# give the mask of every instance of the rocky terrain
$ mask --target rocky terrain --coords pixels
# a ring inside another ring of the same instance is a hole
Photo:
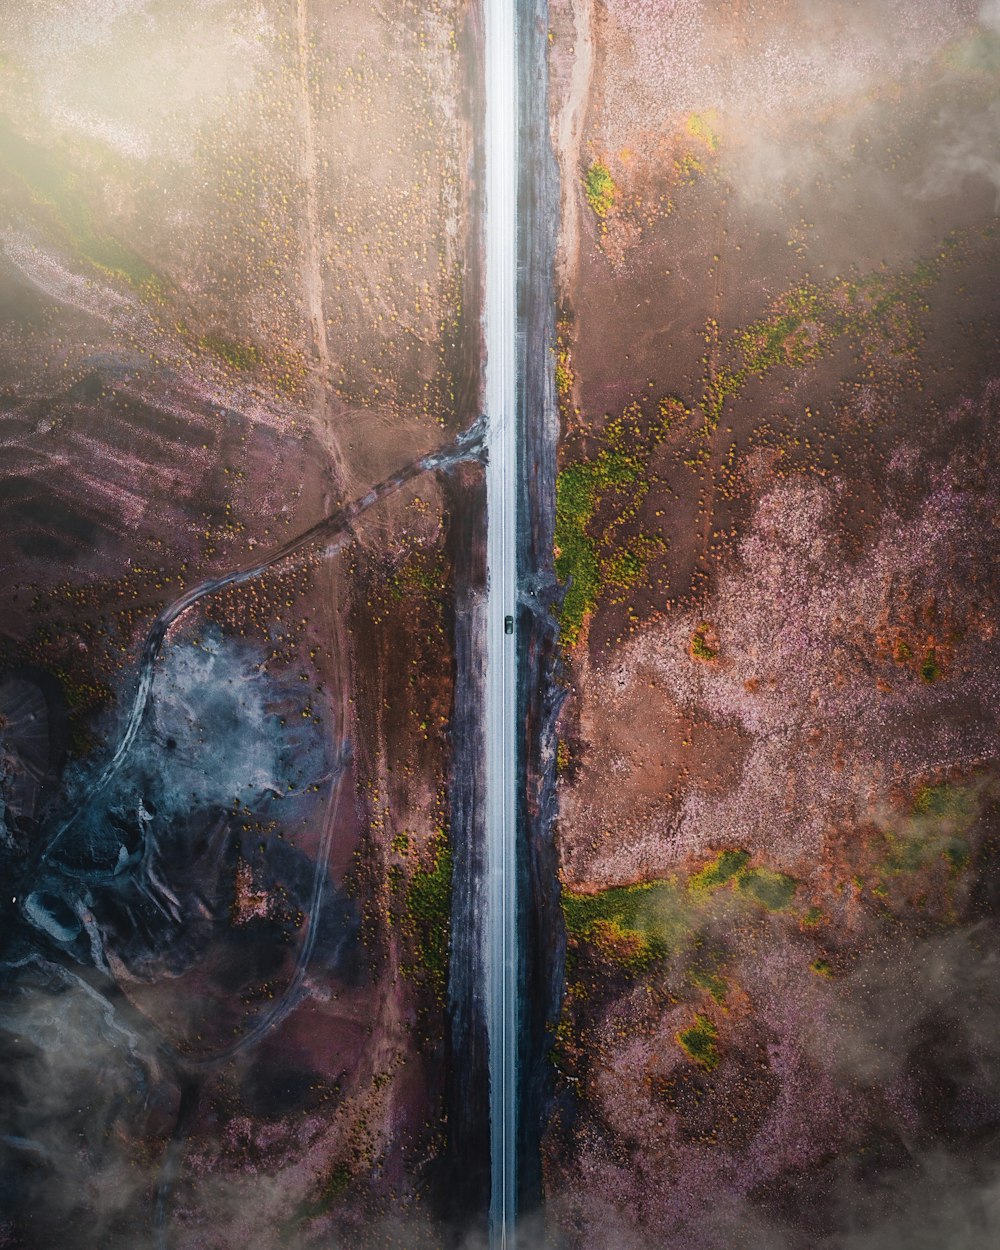
[[[441,1204],[450,885],[455,596],[470,596],[482,480],[476,464],[419,476],[362,515],[345,533],[201,600],[171,626],[154,663],[146,717],[119,760],[147,634],[161,609],[201,582],[253,563],[467,427],[478,413],[478,272],[473,221],[470,77],[477,49],[467,5],[223,1],[71,3],[7,6],[0,43],[0,442],[3,448],[2,795],[4,899],[2,1245],[179,1246],[366,1245],[419,1244]]]
[[[1000,417],[996,112],[1000,11],[979,3],[723,4],[566,1],[551,11],[552,134],[563,179],[557,365],[562,421],[555,568],[568,587],[560,618],[567,696],[560,722],[558,846],[568,944],[565,1003],[553,1051],[556,1093],[543,1155],[549,1227],[565,1246],[768,1247],[980,1246],[994,1237],[1000,1108],[996,1046],[997,856],[997,424]]]

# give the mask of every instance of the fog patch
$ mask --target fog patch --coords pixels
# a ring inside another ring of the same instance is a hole
[[[599,140],[610,151],[635,142],[638,133],[665,129],[687,112],[713,108],[765,125],[806,103],[816,114],[848,96],[860,96],[879,84],[894,80],[932,57],[941,47],[967,30],[977,11],[973,0],[944,0],[916,5],[910,0],[866,0],[862,3],[796,0],[780,21],[768,6],[742,6],[737,16],[706,0],[610,0],[607,6],[610,46]]]
[[[264,6],[251,0],[204,0],[199,4],[176,5],[156,0],[46,0],[42,3],[8,6],[16,11],[3,15],[10,48],[27,56],[41,104],[50,121],[104,143],[130,157],[144,159],[166,148],[175,159],[190,160],[199,127],[234,108],[234,103],[254,89],[265,64],[272,27]]]
[[[39,960],[33,969],[23,970],[16,985],[8,985],[1,1000],[0,1180],[4,1217],[29,1239],[5,1244],[127,1247],[137,1250],[152,1244],[147,1232],[149,1199],[165,1131],[172,1122],[177,1094],[168,1076],[148,1057],[142,1057],[139,1038],[122,1023],[105,999],[68,973]],[[144,1151],[135,1152],[128,1140],[142,1134],[146,1140]]]
[[[290,771],[301,777],[310,756],[316,757],[315,743],[310,748],[307,735],[290,730],[291,743],[279,713],[289,696],[263,668],[251,650],[210,629],[199,641],[189,640],[169,648],[154,682],[148,727],[137,752],[136,767],[152,766],[161,776],[160,798],[171,810],[230,803],[237,799],[246,804],[287,791]],[[304,747],[307,758],[294,762]],[[301,706],[301,696],[293,701]]]
[[[979,21],[986,28],[1000,33],[1000,0],[984,0],[979,11]]]
[[[938,198],[960,194],[968,182],[986,182],[994,191],[994,211],[1000,212],[1000,101],[994,100],[980,109],[962,111],[955,107],[940,119],[939,126],[944,133],[929,162],[926,173],[915,189],[922,198]]]

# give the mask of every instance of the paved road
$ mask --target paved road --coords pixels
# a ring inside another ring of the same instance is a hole
[[[485,699],[487,880],[485,930],[490,1083],[491,1161],[490,1250],[513,1250],[516,1207],[516,1141],[518,996],[518,937],[516,927],[516,632],[517,608],[515,531],[517,467],[516,411],[517,157],[518,108],[515,45],[515,0],[485,0],[486,133],[485,224],[485,410],[488,424],[487,509],[487,634]],[[505,634],[504,622],[509,615],[515,619],[515,634]]]

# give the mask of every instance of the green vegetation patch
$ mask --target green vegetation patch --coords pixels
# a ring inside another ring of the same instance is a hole
[[[555,563],[559,579],[568,585],[559,615],[562,642],[570,648],[579,640],[586,618],[605,597],[621,603],[648,574],[649,564],[667,545],[662,535],[636,532],[639,512],[652,487],[650,469],[653,453],[680,419],[687,421],[699,409],[704,421],[689,428],[690,452],[683,462],[700,473],[709,461],[709,439],[718,426],[727,401],[735,399],[753,378],[763,378],[776,368],[801,368],[827,355],[838,341],[853,342],[862,354],[874,360],[872,353],[911,359],[920,346],[927,287],[939,279],[946,251],[935,259],[920,262],[905,272],[878,271],[862,276],[837,277],[821,285],[807,281],[782,293],[762,316],[720,343],[719,325],[711,318],[706,326],[706,368],[697,409],[669,396],[652,415],[635,402],[605,428],[603,444],[595,454],[562,467],[557,480]],[[599,216],[609,211],[613,181],[606,166],[597,161],[587,173],[588,197]],[[564,399],[573,385],[568,356],[560,344],[556,352],[556,386]],[[942,676],[939,660],[931,647],[920,669],[925,681],[934,682]],[[714,649],[698,631],[691,641],[691,656],[703,660],[714,658]],[[900,662],[909,652],[901,639],[895,653]]]
[[[632,548],[613,553],[604,563],[602,567],[603,580],[606,585],[621,590],[626,590],[642,580],[646,572],[647,561],[644,557],[643,544],[637,544]]]
[[[703,623],[692,633],[689,648],[692,658],[706,662],[714,660],[718,653],[706,640],[706,635],[710,627],[707,623]]]
[[[598,952],[631,976],[639,976],[667,954],[666,943],[660,938],[646,932],[624,927],[618,921],[601,918],[594,921],[588,932],[588,940]]]
[[[945,782],[934,786],[922,786],[915,793],[912,806],[913,815],[920,817],[927,817],[940,821],[950,821],[965,824],[975,815],[975,803],[968,787]]]
[[[410,595],[416,595],[440,601],[445,591],[447,583],[447,570],[444,555],[439,551],[414,547],[400,565],[388,578],[388,589],[393,600],[399,601]]]
[[[944,859],[953,873],[958,873],[969,866],[970,850],[968,841],[940,828],[923,828],[904,836],[888,835],[889,853],[881,865],[886,874],[896,876],[917,873],[935,860]],[[872,892],[878,899],[885,894],[874,888]]]
[[[322,1209],[326,1209],[333,1204],[346,1192],[351,1180],[351,1171],[347,1164],[342,1162],[333,1167],[323,1182],[319,1199]]]
[[[689,983],[708,992],[718,1004],[724,1001],[728,986],[721,971],[722,953],[702,950],[698,935],[712,895],[727,884],[755,905],[771,911],[783,911],[791,905],[799,883],[793,878],[761,868],[749,868],[750,854],[741,850],[726,850],[685,881],[672,878],[607,888],[590,894],[563,889],[561,903],[568,937],[583,944],[632,975],[641,975],[653,965],[673,955],[684,955]]]
[[[350,1185],[352,1178],[352,1173],[347,1163],[342,1162],[335,1165],[324,1175],[320,1177],[318,1185],[312,1197],[306,1198],[300,1202],[285,1228],[285,1240],[289,1241],[296,1236],[300,1225],[325,1215],[340,1202]]]
[[[692,1025],[686,1029],[681,1030],[675,1035],[678,1043],[690,1059],[707,1071],[712,1071],[719,1063],[719,1054],[717,1046],[718,1032],[715,1026],[707,1016],[699,1013],[695,1015]]]
[[[932,684],[938,680],[942,675],[942,670],[937,660],[936,651],[934,647],[928,647],[926,651],[921,665],[920,672],[922,678],[927,684]]]
[[[915,792],[912,808],[913,815],[924,822],[953,833],[963,831],[974,821],[981,807],[984,795],[976,784],[967,785],[945,782],[932,786],[922,786]]]
[[[557,346],[555,369],[555,381],[557,393],[561,400],[567,400],[570,396],[574,382],[574,375],[572,367],[571,357],[569,349],[560,340]]]
[[[599,563],[594,541],[586,531],[596,506],[598,476],[590,462],[581,462],[569,466],[558,474],[556,499],[555,564],[557,574],[561,581],[569,583],[560,612],[561,635],[565,644],[571,645],[577,641],[585,617],[596,602],[600,587]]]
[[[749,868],[750,854],[741,850],[725,850],[688,879],[688,889],[693,892],[711,892],[731,883],[744,897],[771,911],[784,911],[791,905],[799,884],[796,878],[763,868]]]
[[[952,873],[957,873],[968,867],[972,848],[966,835],[979,814],[988,791],[980,780],[970,784],[947,782],[919,787],[913,797],[909,817],[898,830],[888,829],[884,834],[887,852],[881,866],[884,873],[895,876],[917,872],[942,857]]]
[[[717,117],[713,109],[706,113],[691,113],[686,120],[686,129],[689,135],[701,141],[711,153],[715,153],[718,148],[718,137],[715,127]]]
[[[667,882],[651,882],[628,886],[614,887],[591,894],[586,894],[563,890],[562,895],[562,907],[567,930],[571,936],[588,936],[594,924],[599,921],[613,922],[627,929],[636,930],[640,913],[646,910],[658,889],[667,886]]]
[[[948,841],[943,851],[944,858],[953,872],[959,872],[968,866],[970,858],[970,847],[964,839],[954,838]]]
[[[815,975],[825,978],[832,978],[833,974],[833,967],[825,958],[818,958],[809,963],[810,971]]]
[[[724,1004],[728,988],[728,984],[725,978],[717,971],[709,968],[697,967],[690,969],[687,977],[693,985],[708,992],[714,1001],[720,1005]]]
[[[977,32],[952,44],[945,52],[945,58],[949,68],[971,75],[984,77],[991,85],[1000,71],[1000,38],[992,32]]]
[[[763,869],[755,869],[740,872],[735,883],[740,891],[757,903],[771,911],[782,911],[791,906],[799,883],[788,875]]]
[[[831,330],[823,316],[822,293],[814,284],[806,283],[787,293],[769,317],[754,323],[736,335],[736,346],[742,361],[742,367],[752,376],[762,376],[771,369],[780,365],[800,366],[817,358],[823,350]]]
[[[778,296],[767,315],[734,334],[729,347],[730,363],[709,372],[704,381],[701,404],[708,433],[716,428],[727,400],[735,398],[752,378],[761,378],[777,366],[799,368],[824,356],[839,338],[855,339],[863,347],[873,340],[899,355],[915,352],[920,343],[919,316],[926,308],[924,292],[940,276],[940,260],[924,261],[901,273],[878,271],[859,277],[839,277],[821,286],[808,281]],[[719,327],[711,320],[706,329],[707,342],[717,341]]]
[[[617,195],[617,187],[608,168],[603,162],[595,161],[587,171],[584,181],[585,192],[588,203],[598,218],[603,220],[614,205]]]
[[[690,890],[713,890],[730,882],[745,869],[750,860],[750,854],[742,850],[724,850],[698,872],[689,878],[688,885]]]
[[[822,291],[812,283],[805,283],[784,293],[774,304],[769,314],[736,333],[731,346],[737,362],[733,365],[720,367],[705,381],[702,403],[708,429],[715,430],[726,401],[737,396],[752,377],[761,378],[777,366],[799,367],[818,358],[826,349],[833,334],[823,315]],[[719,333],[714,321],[709,323],[707,336],[710,340]]]
[[[653,419],[647,423],[638,405],[633,405],[607,427],[604,446],[593,457],[568,464],[558,473],[556,496],[555,565],[559,580],[568,584],[559,615],[562,642],[569,647],[577,643],[585,620],[603,595],[626,592],[645,578],[650,561],[665,548],[664,541],[658,536],[641,533],[623,542],[622,527],[637,520],[639,509],[649,490],[648,464],[653,448],[661,443],[676,413],[677,401],[664,401]],[[614,519],[599,533],[594,532],[595,517],[605,500],[615,497]]]
[[[613,887],[590,895],[564,890],[560,896],[568,936],[592,944],[602,955],[632,974],[640,974],[689,939],[693,929],[693,917],[682,892],[673,881],[658,880],[629,886]]]
[[[432,865],[428,868],[419,868],[414,872],[407,891],[407,916],[415,931],[421,966],[426,969],[437,990],[443,995],[447,984],[451,921],[452,855],[447,836],[443,830],[439,830],[432,844]]]
[[[236,342],[214,332],[201,337],[199,341],[202,348],[216,356],[232,368],[241,371],[249,371],[259,367],[264,361],[263,351],[251,344]]]

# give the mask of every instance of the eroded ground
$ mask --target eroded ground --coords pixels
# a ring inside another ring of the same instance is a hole
[[[569,695],[561,723],[559,845],[569,943],[566,1004],[554,1054],[557,1089],[544,1163],[551,1227],[570,1244],[709,1248],[975,1244],[989,1236],[1000,1112],[996,1041],[997,518],[1000,487],[993,450],[1000,418],[996,104],[1000,19],[992,5],[609,3],[552,6],[553,133],[562,166],[561,341],[556,373],[564,416],[555,559],[569,586],[561,617]]]
[[[334,549],[321,546],[202,602],[171,629],[155,667],[150,710],[126,762],[100,794],[85,798],[124,725],[145,636],[157,612],[187,588],[258,558],[467,426],[475,414],[477,269],[470,239],[468,36],[465,5],[130,1],[7,6],[0,38],[0,440],[3,446],[3,869],[12,899],[5,918],[3,1245],[199,1246],[390,1243],[402,1226],[417,1245],[441,1142],[443,988],[447,971],[449,719],[453,678],[451,524],[477,497],[476,470],[422,476],[364,515]]]

